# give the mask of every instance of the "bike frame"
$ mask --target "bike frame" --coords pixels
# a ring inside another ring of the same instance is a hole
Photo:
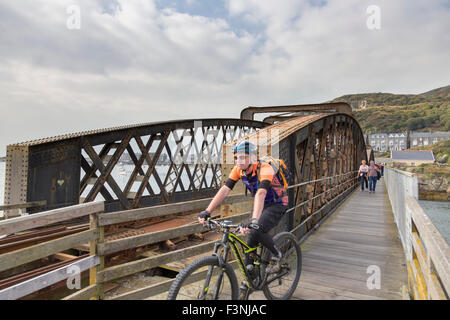
[[[212,255],[217,257],[219,261],[218,277],[213,295],[213,299],[217,299],[219,294],[221,284],[227,263],[226,260],[231,248],[231,250],[238,263],[239,269],[244,276],[251,290],[261,290],[263,286],[268,284],[282,277],[288,272],[287,270],[273,278],[267,283],[266,275],[264,266],[270,264],[270,261],[265,261],[262,259],[265,248],[261,244],[256,247],[251,247],[230,230],[230,227],[224,227],[225,231],[220,231],[223,235],[221,240],[215,243]],[[254,251],[256,258],[254,262],[255,265],[261,265],[260,274],[261,280],[258,286],[256,288],[245,265],[245,261],[238,246],[240,246],[244,254],[248,254]],[[204,298],[208,292],[210,283],[213,273],[214,266],[209,266],[202,292],[202,296],[198,298]],[[223,248],[223,252],[219,253],[220,248]]]
[[[218,296],[223,275],[224,271],[225,271],[226,259],[231,248],[231,250],[238,263],[240,270],[253,290],[253,284],[250,279],[249,274],[245,266],[244,258],[239,250],[238,245],[240,245],[243,252],[247,254],[251,252],[260,250],[259,254],[255,253],[258,261],[255,261],[255,265],[261,263],[261,259],[263,247],[260,245],[256,247],[251,247],[227,228],[224,232],[221,241],[215,243],[213,255],[219,257],[219,265],[220,267],[217,282],[213,296],[215,300]],[[213,267],[210,265],[203,290],[203,296],[206,295],[209,288],[209,284],[213,273]],[[222,246],[223,250],[223,254],[219,254],[219,250]]]

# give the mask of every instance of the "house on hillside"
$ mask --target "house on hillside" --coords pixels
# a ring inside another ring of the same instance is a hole
[[[450,132],[411,132],[410,137],[411,147],[422,146],[426,146],[431,145],[444,140],[450,139]]]
[[[409,166],[417,166],[421,164],[428,163],[434,163],[435,159],[432,150],[422,150],[418,151],[414,150],[398,150],[396,151],[391,151],[391,159],[394,164],[403,164]]]
[[[407,148],[407,132],[401,132],[399,133],[387,133],[369,134],[369,143],[375,151],[380,151],[384,152],[390,150],[402,150]]]

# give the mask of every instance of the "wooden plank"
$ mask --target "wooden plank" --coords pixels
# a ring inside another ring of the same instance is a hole
[[[294,294],[297,297],[305,299],[317,300],[319,298],[320,299],[324,293],[328,295],[327,300],[382,300],[383,298],[381,297],[356,293],[348,290],[342,289],[333,288],[315,283],[313,283],[306,281],[300,281],[298,286]],[[304,290],[310,290],[315,292],[308,293],[304,296],[301,295],[306,291]]]
[[[402,282],[400,281],[394,286],[395,282],[391,282],[390,285],[383,285],[387,283],[381,283],[380,289],[374,289],[370,290],[367,286],[367,280],[363,281],[345,278],[342,278],[337,276],[324,274],[325,273],[310,272],[304,269],[301,276],[301,282],[307,282],[324,286],[337,289],[344,290],[360,294],[377,296],[378,297],[383,297],[393,299],[401,299],[401,286]]]
[[[363,250],[379,252],[392,252],[393,249],[391,245],[383,244],[379,243],[369,244],[361,243],[357,243],[353,241],[335,240],[331,240],[327,238],[322,237],[314,241],[308,242],[308,247],[315,244],[324,245],[337,246],[341,248],[348,248],[346,247],[353,248],[351,247],[357,248]],[[403,254],[403,250],[400,248],[395,248],[398,249],[393,251],[398,252]]]
[[[108,268],[98,273],[97,278],[100,283],[117,279],[129,275],[149,269],[171,262],[194,256],[208,251],[213,250],[215,241],[205,243],[182,249],[135,261]]]
[[[116,296],[107,300],[138,300],[145,299],[158,294],[168,291],[170,287],[175,279],[171,279],[166,281],[129,292]],[[194,272],[188,279],[187,284],[192,283],[203,280],[206,276],[208,269],[200,271]],[[230,263],[233,268],[237,268],[237,260]]]
[[[415,281],[420,299],[421,300],[426,300],[428,296],[427,294],[427,290],[422,271],[419,264],[417,259],[413,259],[412,263],[411,264],[413,272],[415,277]]]
[[[29,247],[0,255],[0,272],[47,256],[54,254],[73,247],[78,244],[87,242],[94,236],[94,231],[88,230],[80,233],[49,241]]]
[[[302,260],[302,269],[317,270],[323,270],[324,273],[335,272],[336,276],[342,273],[342,276],[357,279],[367,278],[368,276],[367,272],[368,266],[363,266],[348,264],[340,262],[327,261],[323,260],[309,258]],[[398,267],[388,264],[383,266],[380,266],[380,270],[382,278],[386,277],[387,279],[398,280],[406,280],[407,276],[406,272],[399,272]]]
[[[170,204],[166,204],[143,208],[122,211],[109,213],[103,213],[99,215],[99,225],[103,226],[125,222],[127,222],[173,214],[185,211],[205,209],[213,198],[208,198],[206,199],[194,200]],[[227,204],[239,202],[248,201],[248,197],[242,194],[235,195],[225,198],[222,204]]]
[[[80,269],[80,273],[90,268],[95,265],[99,262],[99,258],[95,256],[88,257],[44,274],[7,288],[0,291],[0,300],[15,300],[32,293],[47,287],[51,285],[71,277],[74,273],[69,269],[75,266]]]
[[[446,300],[445,294],[440,284],[436,275],[432,273],[430,268],[428,264],[428,258],[424,248],[423,247],[420,239],[416,231],[412,233],[413,239],[412,243],[419,265],[419,267],[422,272],[425,283],[426,291],[428,294],[427,299],[440,300]]]
[[[53,257],[61,261],[68,261],[73,259],[78,257],[73,255],[62,253],[57,253],[53,255]]]
[[[195,224],[159,231],[127,238],[104,243],[98,245],[98,249],[99,255],[104,255],[128,249],[138,247],[163,241],[170,239],[176,238],[181,236],[188,235],[203,231],[206,229],[200,223],[195,223]],[[238,215],[232,216],[220,219],[218,221],[230,220],[233,223],[239,223],[248,217],[249,213],[245,213]]]
[[[88,300],[94,296],[95,296],[97,291],[98,291],[98,288],[96,284],[92,285],[90,285],[78,291],[63,298],[62,300]]]
[[[447,300],[447,298],[442,288],[436,275],[435,274],[431,274],[430,277],[430,283],[429,287],[430,297],[434,300]]]
[[[450,292],[450,247],[434,225],[429,217],[425,213],[420,205],[415,198],[408,196],[406,199],[406,205],[411,211],[412,218],[432,262],[447,294]]]
[[[2,221],[0,221],[0,234],[9,234],[25,230],[43,226],[84,216],[95,213],[104,212],[104,202],[100,201],[88,203],[75,205],[43,212],[21,217],[14,218]]]
[[[395,258],[399,261],[404,261],[404,254],[400,253],[389,253],[389,251],[379,252],[364,250],[353,248],[340,248],[336,246],[324,245],[315,244],[307,248],[310,252],[319,252],[337,254],[343,257],[354,257],[362,259],[373,259],[380,262]],[[304,253],[307,254],[307,252]]]
[[[94,232],[94,237],[91,238],[89,244],[89,251],[91,255],[97,255],[98,248],[97,250],[98,245],[104,242],[104,227],[98,227],[98,215],[90,215],[90,229]],[[99,271],[103,270],[105,262],[105,257],[102,255],[100,255],[99,263],[95,267],[90,268],[89,273],[89,285],[97,285],[97,290],[94,299],[104,299],[104,287],[102,284],[98,284],[97,276]]]

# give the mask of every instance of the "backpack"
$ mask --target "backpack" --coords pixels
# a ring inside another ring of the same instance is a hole
[[[258,177],[258,182],[259,180],[259,174],[261,166],[261,163],[267,163],[271,165],[273,169],[275,174],[280,182],[284,187],[284,189],[287,189],[288,185],[287,181],[289,180],[289,172],[287,169],[287,167],[282,159],[276,159],[268,155],[267,155],[258,160],[257,170],[256,173]]]

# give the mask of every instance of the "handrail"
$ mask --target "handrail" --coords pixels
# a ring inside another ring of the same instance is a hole
[[[303,202],[287,210],[286,213],[287,213],[315,199],[331,191],[336,188],[341,187],[341,185],[338,185],[318,195],[314,196],[314,197]],[[343,184],[356,179],[360,177],[355,177],[350,179],[349,179],[343,182],[340,182]]]
[[[413,299],[422,300],[432,299],[441,300],[448,300],[450,291],[450,249],[445,240],[433,224],[431,220],[426,214],[417,200],[418,196],[418,183],[416,174],[392,168],[386,167],[384,174],[384,178],[399,234],[402,242],[408,273],[408,288],[409,294]]]
[[[408,261],[408,269],[414,276],[412,280],[413,293],[416,299],[423,299],[448,300],[450,291],[450,247],[426,214],[416,199],[410,196],[406,196],[406,206],[411,215],[412,225],[412,259]]]
[[[357,170],[353,171],[351,171],[343,174],[330,177],[328,177],[320,179],[304,182],[297,184],[288,186],[287,189],[293,188],[296,187],[313,183],[325,180],[332,179],[350,174],[351,174],[359,171]]]
[[[0,207],[0,211],[12,210],[13,209],[23,209],[27,208],[45,206],[47,203],[46,199],[41,201],[35,201],[17,204],[13,204],[1,205]]]
[[[0,290],[0,299],[17,299],[47,287],[53,284],[66,279],[72,276],[68,271],[70,267],[77,266],[80,272],[90,269],[93,275],[92,269],[102,265],[104,258],[96,255],[95,250],[97,243],[101,242],[102,230],[92,223],[90,230],[80,232],[52,240],[28,247],[5,253],[0,255],[0,271],[5,271],[60,252],[64,250],[69,249],[79,244],[90,242],[92,250],[90,256],[54,270],[49,271],[33,278]],[[27,216],[23,216],[2,221],[0,221],[0,234],[10,234],[38,227],[50,225],[56,222],[65,221],[84,216],[90,215],[91,221],[95,221],[97,215],[104,211],[104,202],[94,202],[42,212]],[[91,278],[91,286],[96,284],[95,277]],[[99,294],[97,289],[94,294]],[[72,295],[77,296],[78,292]]]
[[[58,222],[65,221],[96,213],[104,212],[104,203],[100,201],[76,205],[33,214],[26,216],[22,216],[0,221],[0,235],[5,234],[11,234],[17,232],[52,224]]]

